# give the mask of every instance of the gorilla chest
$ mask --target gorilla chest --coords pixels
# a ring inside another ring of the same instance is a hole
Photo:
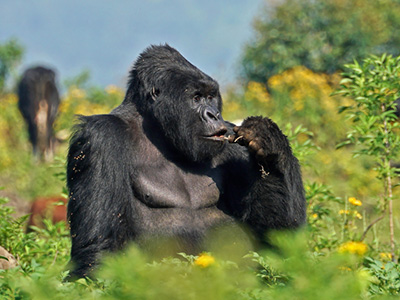
[[[151,163],[139,168],[133,184],[135,195],[138,199],[149,207],[162,208],[190,208],[194,209],[208,207],[214,205],[218,202],[221,193],[220,188],[221,176],[217,170],[187,170],[167,161],[162,162]]]

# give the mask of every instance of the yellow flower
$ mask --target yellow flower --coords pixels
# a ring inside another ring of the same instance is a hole
[[[351,212],[349,210],[345,210],[341,209],[339,212],[339,214],[345,214],[347,215]]]
[[[362,204],[362,202],[354,197],[349,197],[348,200],[352,205],[357,206],[361,206]]]
[[[318,214],[315,213],[311,216],[315,219],[318,217]]]
[[[263,84],[251,81],[248,84],[245,94],[245,98],[248,102],[249,101],[257,100],[261,102],[268,102],[270,98],[265,86]]]
[[[367,252],[368,248],[368,246],[362,242],[358,242],[350,241],[341,245],[338,250],[339,253],[351,253],[356,254],[361,256],[365,254]]]
[[[1,100],[3,105],[4,103],[6,106],[11,105],[17,104],[18,100],[18,99],[17,95],[13,93],[9,93],[4,95]]]
[[[387,261],[387,260],[391,260],[392,258],[392,257],[391,253],[380,253],[379,255],[381,259]]]
[[[363,218],[361,214],[355,211],[354,210],[354,215],[356,218],[361,220]]]
[[[203,268],[205,268],[215,263],[215,258],[212,256],[206,253],[201,253],[199,257],[194,261],[194,264]]]
[[[77,88],[78,87],[73,87],[71,88],[70,88],[68,92],[71,96],[72,98],[81,99],[86,97],[86,93],[85,90]]]

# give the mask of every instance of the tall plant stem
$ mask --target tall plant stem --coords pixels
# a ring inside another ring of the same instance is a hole
[[[374,225],[383,219],[386,215],[386,211],[383,211],[383,214],[370,223],[364,231],[360,239],[360,241],[363,241],[365,239],[368,232]]]
[[[394,231],[393,212],[392,185],[392,181],[390,169],[390,161],[388,158],[390,151],[390,144],[387,137],[388,137],[388,134],[387,121],[385,117],[384,122],[384,130],[386,138],[385,144],[386,150],[386,156],[384,159],[384,166],[386,170],[389,170],[388,174],[385,175],[386,183],[386,193],[388,204],[389,221],[390,233],[390,237],[391,251],[392,261],[395,261],[395,252]],[[382,110],[384,113],[385,109],[385,107],[383,104],[382,106]]]
[[[391,176],[388,176],[387,178],[389,189],[389,201],[388,205],[389,213],[389,217],[390,235],[391,251],[392,261],[395,261],[395,251],[394,232],[393,212],[393,206],[392,191],[391,180]]]
[[[390,174],[388,174],[385,179],[386,181],[386,187],[387,191],[386,192],[388,204],[389,223],[390,231],[390,237],[391,253],[392,261],[395,261],[395,251],[394,232],[393,211],[392,187],[392,180]],[[387,163],[389,164],[388,160]]]

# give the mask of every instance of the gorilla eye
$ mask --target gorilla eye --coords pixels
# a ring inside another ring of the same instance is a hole
[[[193,98],[193,99],[195,102],[199,102],[201,99],[200,95],[195,95]]]
[[[211,101],[211,99],[212,101],[214,97],[210,95],[208,95],[207,98],[207,100]]]

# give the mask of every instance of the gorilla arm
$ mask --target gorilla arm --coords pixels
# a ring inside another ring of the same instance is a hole
[[[68,156],[67,177],[67,183],[70,193],[70,198],[68,206],[68,218],[70,223],[72,242],[71,259],[75,266],[72,276],[87,276],[98,261],[100,252],[107,250],[115,250],[116,245],[122,246],[126,240],[131,238],[126,235],[132,232],[125,228],[134,227],[127,223],[132,221],[127,217],[132,215],[131,201],[133,194],[129,180],[129,168],[132,157],[127,158],[131,153],[128,142],[133,140],[128,138],[127,126],[121,119],[112,115],[99,115],[88,117],[81,117],[81,122],[72,138]]]
[[[286,137],[274,122],[267,118],[257,117],[248,117],[241,125],[233,128],[235,134],[229,137],[229,142],[235,142],[247,148],[253,160],[256,175],[253,177],[249,191],[240,202],[242,211],[240,215],[245,223],[249,224],[252,229],[262,238],[267,230],[272,229],[289,229],[298,227],[305,222],[305,212],[306,206],[300,168],[298,161],[293,155],[288,141]]]

